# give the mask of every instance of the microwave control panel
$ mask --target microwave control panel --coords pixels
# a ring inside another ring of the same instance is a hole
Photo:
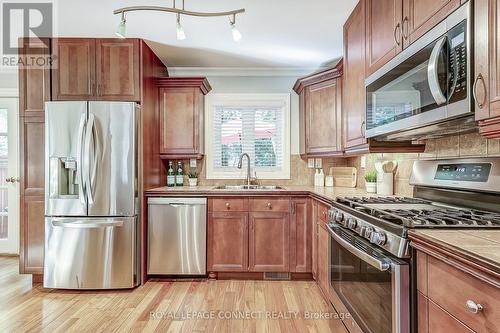
[[[448,49],[449,77],[448,83],[449,87],[449,102],[456,102],[467,98],[467,93],[468,89],[467,84],[467,36],[467,22],[464,20],[453,28],[448,32],[449,50]]]

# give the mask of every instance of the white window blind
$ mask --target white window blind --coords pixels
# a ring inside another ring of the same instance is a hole
[[[207,178],[241,178],[242,172],[237,167],[240,155],[245,152],[250,156],[252,173],[256,171],[258,178],[284,178],[289,177],[289,114],[288,99],[284,100],[281,94],[281,100],[276,97],[271,99],[269,95],[262,96],[262,101],[252,94],[252,99],[248,101],[248,96],[242,96],[240,100],[233,100],[235,96],[230,100],[226,101],[220,98],[209,104],[207,120],[207,158]],[[243,171],[246,171],[246,161],[245,159]]]

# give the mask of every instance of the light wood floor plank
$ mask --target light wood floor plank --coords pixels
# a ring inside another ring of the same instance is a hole
[[[18,274],[18,258],[0,256],[0,332],[87,332],[91,333],[108,332],[131,332],[216,333],[305,332],[325,332],[346,333],[345,328],[340,320],[304,319],[305,312],[317,313],[334,311],[313,281],[245,281],[235,280],[174,282],[152,281],[132,290],[108,291],[69,291],[45,289],[39,285],[32,286],[30,276]]]

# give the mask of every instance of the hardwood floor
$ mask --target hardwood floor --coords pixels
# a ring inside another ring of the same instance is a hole
[[[301,332],[347,332],[340,319],[332,319],[336,314],[323,298],[319,289],[313,281],[233,281],[163,282],[149,282],[137,289],[125,291],[106,291],[90,292],[47,290],[38,285],[32,287],[30,276],[18,275],[18,258],[0,256],[0,332],[140,332]],[[308,315],[331,317],[309,319]]]

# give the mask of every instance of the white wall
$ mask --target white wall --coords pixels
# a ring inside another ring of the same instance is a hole
[[[187,71],[180,68],[169,69],[170,76],[206,76],[212,88],[211,93],[289,93],[291,97],[291,118],[290,122],[291,144],[291,154],[299,154],[299,97],[292,89],[298,77],[307,73],[297,72],[296,74],[286,73],[286,75],[279,75],[275,73],[271,76],[248,74],[237,70],[233,76],[229,70],[222,75],[212,74],[208,69],[206,73],[201,69],[195,73],[191,70]]]
[[[18,84],[18,75],[17,68],[14,69],[10,68],[0,68],[0,89],[9,88],[9,89],[16,88],[17,90]]]

